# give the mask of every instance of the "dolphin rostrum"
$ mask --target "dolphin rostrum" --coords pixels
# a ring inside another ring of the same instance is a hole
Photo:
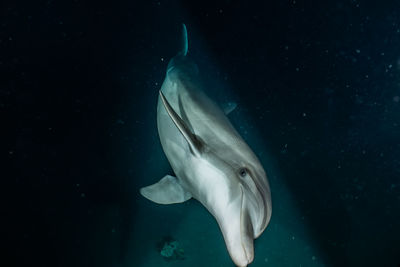
[[[272,208],[269,184],[264,169],[256,156],[234,128],[221,108],[204,94],[201,88],[202,84],[197,66],[188,56],[188,42],[186,28],[183,24],[183,40],[182,49],[169,63],[164,81],[160,90],[157,111],[157,119],[158,131],[163,149],[169,161],[176,176],[167,175],[155,184],[140,189],[143,196],[152,201],[161,204],[181,203],[193,197],[202,203],[216,219],[221,230],[229,253],[236,266],[244,267],[253,261],[254,255],[253,240],[261,235],[270,221]]]

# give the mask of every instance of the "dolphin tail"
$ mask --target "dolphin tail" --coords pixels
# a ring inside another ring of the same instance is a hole
[[[186,56],[188,51],[188,39],[186,25],[184,24],[182,24],[183,28],[182,26],[182,45],[181,52],[183,56]]]
[[[187,58],[188,48],[188,38],[186,26],[185,24],[182,24],[182,35],[181,46],[179,51],[176,56],[171,59],[168,64],[167,70],[167,74],[177,66],[182,65],[180,64],[186,62]],[[198,72],[197,67],[194,68],[196,68],[195,71]]]

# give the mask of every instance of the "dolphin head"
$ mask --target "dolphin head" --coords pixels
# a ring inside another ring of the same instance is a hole
[[[270,190],[264,169],[255,155],[243,140],[237,138],[222,154],[210,147],[191,131],[177,113],[172,108],[160,90],[160,96],[168,114],[188,143],[192,155],[191,166],[187,168],[187,176],[192,178],[186,181],[186,187],[191,189],[192,196],[201,202],[215,217],[223,234],[228,251],[235,264],[241,267],[246,266],[253,261],[254,253],[253,240],[261,234],[268,224],[271,216],[271,207]]]
[[[246,266],[252,262],[254,257],[254,251],[253,240],[259,236],[265,229],[269,222],[271,217],[271,206],[270,191],[266,176],[263,168],[256,158],[254,162],[246,161],[236,161],[242,155],[233,155],[234,151],[230,151],[231,156],[227,157],[221,157],[211,151],[204,152],[198,157],[195,170],[193,174],[202,186],[198,186],[199,190],[199,195],[195,196],[213,215],[216,219],[223,234],[228,251],[232,259],[236,265],[241,267]]]

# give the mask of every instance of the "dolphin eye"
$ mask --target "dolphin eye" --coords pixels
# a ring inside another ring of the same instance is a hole
[[[242,168],[239,170],[239,174],[241,177],[245,177],[247,175],[247,171],[246,168]]]

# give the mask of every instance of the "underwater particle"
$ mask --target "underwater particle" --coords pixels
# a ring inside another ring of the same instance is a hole
[[[113,233],[117,232],[116,231],[115,228],[112,228],[111,231]]]
[[[355,50],[357,54],[360,54],[361,51],[358,49]]]
[[[307,114],[304,112],[302,114],[303,117],[306,117]]]
[[[85,197],[85,193],[81,193],[81,197],[84,198]]]
[[[400,96],[394,96],[393,99],[394,102],[398,103],[400,100]]]
[[[312,256],[312,260],[315,261],[316,259],[316,257],[314,256]]]
[[[162,56],[161,59],[162,63],[164,60],[164,58]]]
[[[281,154],[286,154],[287,152],[287,150],[288,144],[285,144],[283,148],[281,150]]]
[[[355,96],[355,100],[356,104],[360,104],[364,103],[364,101],[362,97],[356,94]]]
[[[268,258],[266,258],[265,257],[264,262],[268,262]]]

